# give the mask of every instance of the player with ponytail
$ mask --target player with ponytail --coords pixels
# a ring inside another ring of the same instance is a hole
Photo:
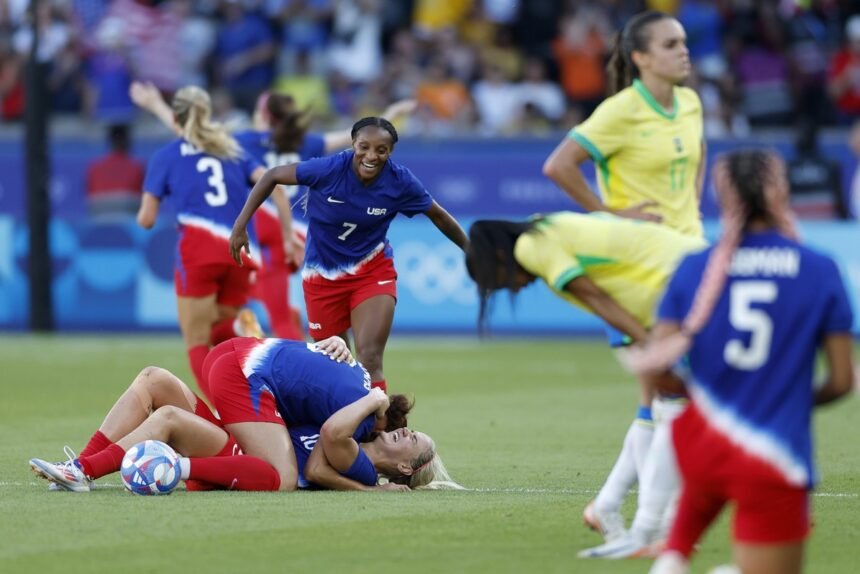
[[[683,484],[679,507],[665,550],[651,571],[655,574],[685,573],[695,544],[727,503],[734,503],[734,555],[740,569],[747,574],[800,573],[804,544],[809,528],[809,491],[816,481],[812,457],[811,414],[813,407],[834,401],[851,391],[853,377],[851,329],[853,318],[842,279],[833,260],[799,243],[788,203],[788,187],[783,160],[771,152],[746,149],[720,158],[714,169],[714,182],[722,210],[723,235],[718,243],[707,251],[686,257],[669,284],[659,309],[659,318],[645,349],[632,355],[628,365],[643,375],[665,377],[669,368],[686,352],[690,377],[686,384],[692,403],[672,425],[672,436]],[[816,352],[824,350],[828,375],[822,384],[813,386]]]
[[[250,255],[246,255],[244,268],[230,258],[228,246],[229,231],[248,194],[250,184],[264,173],[264,168],[244,153],[238,143],[223,126],[211,120],[211,102],[208,93],[197,87],[186,87],[177,91],[169,108],[161,99],[160,118],[167,121],[179,137],[156,152],[149,161],[137,222],[148,230],[156,223],[162,201],[171,201],[179,233],[174,275],[179,323],[186,347],[192,372],[203,390],[202,364],[211,346],[243,332],[236,328],[245,322],[252,330],[257,322],[247,310],[240,319],[240,308],[248,301],[251,273],[259,264],[259,250],[254,239]],[[132,98],[139,102],[140,95],[158,91],[152,86],[137,84],[132,87]]]

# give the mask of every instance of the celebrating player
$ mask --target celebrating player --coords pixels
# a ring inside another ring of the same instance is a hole
[[[272,465],[262,459],[241,453],[235,440],[222,429],[222,423],[190,389],[169,371],[155,367],[147,367],[135,379],[127,391],[119,398],[85,448],[77,458],[67,447],[68,463],[51,463],[38,459],[31,459],[32,470],[68,491],[90,491],[92,480],[117,471],[126,449],[142,440],[153,439],[169,443],[187,458],[181,467],[189,490],[228,488],[243,490],[276,490],[282,485]],[[373,434],[373,441],[361,444],[362,452],[353,452],[352,461],[363,459],[354,472],[334,468],[315,445],[320,434],[320,424],[290,425],[290,436],[298,459],[289,459],[287,464],[297,464],[298,487],[318,486],[340,489],[366,489],[377,485],[377,474],[412,487],[453,485],[428,436],[403,429],[411,404],[403,395],[368,398],[367,391],[357,403],[362,406],[344,410],[344,422],[333,415],[326,424],[335,431],[366,424],[366,416],[384,411],[384,416],[375,419],[387,432]],[[317,416],[324,408],[337,406],[327,390],[338,388],[343,369],[320,368],[313,360],[325,352],[328,363],[352,360],[341,338],[335,337],[310,347],[292,344],[283,354],[293,363],[301,363],[301,356],[311,356],[313,365],[303,371],[312,378],[318,373],[316,395],[303,394],[304,403],[290,412],[300,415],[302,409],[311,410],[316,399],[321,402],[311,416]],[[332,437],[342,442],[347,438],[323,425],[324,442],[331,443]],[[215,360],[231,347],[223,346],[213,351]],[[207,361],[205,370],[208,377],[217,361]],[[294,380],[293,391],[302,388],[303,381]],[[360,421],[355,419],[355,412],[366,412]],[[330,443],[325,452],[337,452]],[[411,445],[401,443],[404,436]],[[310,456],[308,471],[303,471]]]
[[[303,284],[311,336],[317,341],[333,335],[347,336],[348,329],[352,327],[357,358],[370,372],[373,385],[386,389],[383,368],[383,355],[393,319],[396,296],[396,274],[393,263],[393,251],[386,237],[387,229],[398,212],[410,216],[423,212],[444,235],[464,250],[469,240],[456,220],[437,203],[409,170],[389,160],[399,136],[392,124],[383,118],[369,117],[358,121],[351,130],[352,149],[328,158],[319,158],[269,170],[255,186],[234,225],[229,248],[235,260],[241,262],[242,250],[248,247],[247,227],[252,215],[277,185],[307,185],[310,189],[308,204],[308,237],[303,274]]]
[[[179,239],[174,275],[179,323],[188,352],[190,365],[198,384],[202,384],[202,366],[211,342],[217,343],[235,335],[234,322],[241,306],[247,303],[251,271],[258,266],[258,250],[255,243],[252,257],[246,255],[245,266],[238,266],[226,254],[229,227],[245,202],[251,181],[260,177],[265,169],[245,155],[234,138],[221,126],[210,121],[211,105],[209,95],[200,88],[188,87],[178,91],[172,101],[173,125],[180,137],[156,152],[149,162],[141,204],[137,217],[138,224],[147,229],[155,225],[162,200],[172,200],[179,232]]]
[[[629,361],[636,370],[665,377],[666,369],[687,351],[692,375],[687,383],[692,405],[671,426],[679,469],[683,477],[682,496],[664,555],[655,563],[651,573],[687,573],[687,562],[697,541],[729,500],[734,504],[734,556],[743,572],[749,574],[787,574],[801,572],[804,541],[809,529],[809,491],[816,479],[812,460],[811,413],[814,406],[829,403],[849,393],[852,383],[852,313],[838,268],[830,258],[798,243],[788,204],[788,186],[783,162],[774,154],[758,150],[734,152],[719,161],[713,171],[723,216],[723,236],[713,248],[686,258],[670,281],[647,349]],[[829,373],[821,386],[813,386],[816,350],[823,349]]]
[[[660,222],[683,233],[697,237],[703,236],[699,207],[703,181],[705,149],[701,101],[693,90],[680,86],[689,76],[691,69],[685,31],[676,19],[664,13],[649,10],[631,18],[619,33],[607,68],[611,94],[586,121],[573,128],[545,162],[544,173],[587,211],[608,211],[622,216]],[[649,469],[645,468],[654,436],[667,436],[658,426],[679,411],[677,401],[658,401],[653,404],[665,416],[652,418],[652,397],[645,388],[636,418],[628,431],[618,460],[597,497],[585,510],[583,517],[586,524],[602,532],[608,540],[622,535],[624,521],[619,511],[625,494],[638,477],[640,484],[640,498],[650,495]],[[603,200],[592,192],[579,167],[589,158],[595,164],[598,184]],[[637,514],[636,530],[648,530],[653,520]],[[665,503],[659,494],[653,501],[651,515],[658,516]],[[655,454],[659,456],[670,448],[667,440],[654,443]],[[610,342],[616,347],[623,343],[621,334],[609,329]],[[655,476],[654,480],[667,482],[656,487],[668,494],[671,478]]]

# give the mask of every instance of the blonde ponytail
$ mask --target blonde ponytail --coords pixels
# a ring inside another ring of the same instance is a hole
[[[213,156],[229,159],[236,159],[241,154],[241,147],[223,125],[211,121],[211,101],[207,91],[195,86],[188,86],[179,90],[175,95],[172,102],[172,108],[174,115],[182,130],[183,137],[198,149]]]

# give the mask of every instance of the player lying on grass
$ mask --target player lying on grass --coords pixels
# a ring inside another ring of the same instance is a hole
[[[264,459],[241,453],[234,439],[221,428],[221,422],[187,386],[170,372],[156,367],[148,367],[142,371],[109,412],[105,420],[77,458],[67,446],[68,462],[54,464],[38,459],[30,460],[34,471],[68,490],[85,491],[90,489],[90,480],[116,471],[127,448],[146,438],[157,438],[169,443],[182,455],[193,458],[183,463],[183,477],[191,479],[187,485],[189,489],[228,488],[247,490],[277,490],[281,485],[274,467]],[[450,482],[441,460],[435,454],[435,445],[427,435],[406,430],[391,431],[396,427],[404,426],[411,404],[401,395],[391,398],[387,408],[370,410],[355,427],[366,426],[368,415],[390,432],[366,435],[367,447],[355,452],[353,459],[369,459],[381,475],[417,487],[438,480]],[[327,417],[328,426],[306,421],[292,425],[288,440],[297,447],[281,465],[296,469],[297,487],[310,476],[311,481],[328,488],[361,488],[361,483],[345,482],[336,470],[346,472],[350,469],[326,464],[327,458],[321,459],[328,443],[330,451],[337,453],[339,448],[350,448],[344,436],[342,418],[356,412],[354,408],[339,418]],[[342,340],[321,342],[312,346],[295,347],[286,353],[294,358],[309,354],[319,357],[321,351],[328,352],[326,362],[337,364],[334,360],[353,361]],[[297,459],[304,461],[311,453],[314,437],[321,425],[327,430],[307,471],[301,473]],[[329,380],[311,375],[320,385],[321,394],[330,385],[341,385],[344,381],[335,377]],[[406,466],[400,458],[392,465],[396,453],[409,455]],[[322,409],[330,408],[331,401],[319,399],[308,404],[326,402]],[[369,392],[366,388],[361,398],[367,408]],[[207,360],[207,377],[215,362]],[[337,461],[343,461],[343,455],[334,455]],[[375,476],[371,483],[364,486],[376,485]],[[373,416],[384,411],[385,417]],[[411,446],[401,440],[406,436]]]
[[[477,285],[480,299],[479,325],[483,328],[487,322],[490,297],[501,289],[515,293],[539,278],[556,294],[568,302],[598,316],[619,333],[609,333],[613,348],[646,340],[648,328],[653,324],[655,308],[665,286],[683,256],[706,247],[703,240],[654,223],[631,220],[604,213],[583,214],[563,212],[533,218],[527,221],[476,221],[470,229],[466,265],[470,275]],[[661,468],[652,468],[651,453],[670,449],[668,437],[659,423],[655,433],[651,412],[654,390],[640,379],[640,406],[637,418],[627,432],[621,454],[595,501],[586,508],[585,517],[588,524],[602,533],[608,541],[627,536],[620,510],[623,498],[638,478],[640,485],[638,521],[647,519],[648,543],[637,547],[625,546],[623,553],[649,553],[669,499],[677,489],[677,481]],[[679,411],[677,400],[654,401],[661,415],[653,418],[664,422]],[[651,434],[659,435],[658,448],[652,449]],[[607,557],[587,550],[585,556]]]

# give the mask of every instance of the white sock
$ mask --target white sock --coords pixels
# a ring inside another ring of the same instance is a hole
[[[631,428],[631,436],[633,443],[633,453],[637,475],[641,484],[647,459],[654,433],[654,421],[637,418],[634,422]]]
[[[190,459],[185,457],[179,457],[180,473],[180,480],[187,480],[190,475],[190,470],[191,466]]]
[[[671,435],[671,421],[681,412],[682,408],[659,409],[655,408],[655,413],[660,412],[647,460],[640,478],[640,485],[637,511],[630,532],[636,537],[646,542],[656,540],[666,519],[666,512],[673,507],[672,501],[678,496],[680,481]]]
[[[617,460],[595,500],[595,507],[602,511],[618,512],[630,488],[636,483],[637,475],[634,453],[634,433],[639,425],[635,420],[626,434],[621,451]]]

